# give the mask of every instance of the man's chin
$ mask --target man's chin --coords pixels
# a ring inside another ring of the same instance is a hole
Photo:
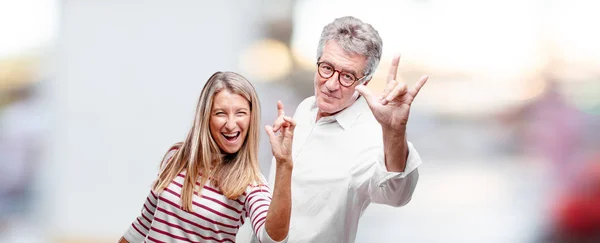
[[[317,106],[319,110],[319,112],[329,114],[333,114],[337,112],[338,110],[334,108],[331,104],[324,102],[318,102]]]

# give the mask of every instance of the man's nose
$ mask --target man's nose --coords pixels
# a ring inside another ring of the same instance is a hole
[[[338,90],[340,86],[338,80],[339,76],[339,72],[335,71],[334,70],[334,74],[326,81],[325,85],[329,91],[334,91]]]

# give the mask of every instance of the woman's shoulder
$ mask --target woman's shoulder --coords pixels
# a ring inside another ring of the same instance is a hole
[[[163,158],[160,164],[160,168],[161,170],[164,169],[170,160],[180,148],[181,147],[181,143],[176,143],[169,148],[163,157]]]
[[[254,184],[248,185],[245,192],[240,199],[245,204],[249,203],[251,204],[257,200],[269,202],[272,198],[272,193],[268,185],[264,183],[259,183],[261,184],[256,183],[258,184]]]
[[[255,191],[266,191],[270,192],[270,189],[265,178],[261,173],[259,181],[256,181],[250,184],[246,187],[246,192],[247,194]]]

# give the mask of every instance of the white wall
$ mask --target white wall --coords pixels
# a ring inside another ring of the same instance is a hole
[[[51,120],[51,128],[43,176],[44,199],[40,203],[50,235],[97,237],[119,237],[138,213],[156,175],[158,163],[169,146],[182,139],[191,124],[198,95],[206,79],[214,72],[220,70],[236,70],[237,57],[246,44],[257,37],[255,1],[122,1],[63,1],[61,8],[61,26],[58,45],[55,79],[50,82],[49,108]]]

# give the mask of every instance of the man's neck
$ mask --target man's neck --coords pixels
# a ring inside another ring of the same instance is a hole
[[[343,110],[343,109],[339,111],[334,113],[329,113],[323,112],[320,110],[317,111],[316,121],[314,122],[316,122],[320,119],[324,117],[332,116],[336,114],[337,114]]]
[[[344,108],[338,111],[333,113],[329,113],[323,112],[317,108],[317,114],[315,122],[316,122],[320,119],[324,117],[332,116],[337,114],[346,109],[356,102],[361,96],[359,94],[352,102],[352,103],[348,105]]]

